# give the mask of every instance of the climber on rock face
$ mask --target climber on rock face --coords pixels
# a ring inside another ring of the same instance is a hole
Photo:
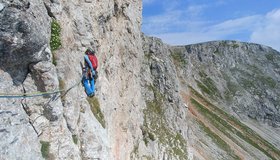
[[[87,96],[92,97],[95,95],[95,81],[97,77],[97,72],[96,70],[98,66],[98,61],[96,56],[95,55],[95,51],[90,48],[88,48],[85,53],[84,59],[84,63],[85,67],[83,67],[83,75],[82,82],[86,92]]]

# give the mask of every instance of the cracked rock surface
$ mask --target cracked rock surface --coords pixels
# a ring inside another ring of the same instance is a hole
[[[269,47],[232,41],[211,42],[184,46],[171,46],[163,43],[160,39],[146,36],[141,33],[142,13],[142,1],[130,0],[0,0],[0,93],[23,95],[17,98],[0,97],[0,159],[99,159],[103,160],[156,159],[168,160],[197,159],[276,159],[280,156],[278,152],[280,147],[279,133],[279,73],[279,53]],[[96,93],[94,98],[87,97],[81,84],[81,69],[80,65],[83,61],[84,52],[89,47],[94,48],[99,61],[98,73],[99,77],[96,81]],[[51,26],[54,19],[62,29],[59,36],[62,45],[57,50],[50,50]],[[209,117],[205,116],[206,110],[199,112],[190,98],[195,98],[207,108],[205,99],[218,106]],[[251,128],[241,132],[242,125],[222,121],[234,117]],[[257,144],[250,144],[243,137],[256,132],[262,139],[252,139]],[[42,96],[25,97],[39,93]],[[260,143],[264,149],[255,146]],[[273,144],[268,145],[263,139]],[[197,92],[196,98],[192,90]],[[221,129],[222,124],[227,126]]]

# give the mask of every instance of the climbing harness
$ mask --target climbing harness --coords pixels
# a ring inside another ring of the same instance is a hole
[[[0,93],[0,98],[28,98],[42,96],[55,94],[63,92],[67,93],[69,91],[80,84],[78,83],[81,83],[81,80],[79,80],[79,81],[70,87],[65,89],[60,89],[52,91],[42,92],[38,92],[24,93],[16,94],[4,93]]]

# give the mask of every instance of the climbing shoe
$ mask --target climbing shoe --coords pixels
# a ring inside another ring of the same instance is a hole
[[[93,93],[89,94],[88,97],[94,97],[95,95],[94,91]]]

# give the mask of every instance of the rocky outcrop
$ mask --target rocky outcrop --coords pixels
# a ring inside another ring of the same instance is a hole
[[[253,131],[245,127],[241,133],[251,134],[244,140],[248,142],[249,137],[256,137],[255,132],[265,139],[269,143],[274,145],[276,153],[279,148],[279,118],[279,69],[280,57],[278,52],[268,47],[256,44],[251,44],[232,41],[218,41],[186,46],[174,47],[172,49],[173,59],[178,62],[177,57],[185,57],[185,67],[179,67],[180,76],[183,82],[190,86],[205,98],[217,107],[232,115],[233,119],[228,121],[235,121],[236,125],[239,123],[235,118],[250,127]],[[247,160],[251,157],[263,157],[260,155],[256,155],[257,151],[253,153],[248,152],[248,150],[254,150],[251,148],[246,150],[250,156],[245,156]],[[267,156],[273,159],[270,155],[274,155],[274,158],[279,157],[279,153],[276,157],[273,153],[266,153],[262,151]],[[254,144],[250,143],[256,148],[261,149]],[[208,127],[209,123],[202,121]],[[214,123],[213,119],[207,122]],[[238,146],[246,146],[239,143]],[[214,113],[218,110],[215,108]],[[243,126],[241,124],[237,126]],[[235,138],[229,138],[235,140]],[[267,159],[264,157],[261,159]],[[243,137],[239,135],[238,137]]]
[[[47,47],[48,42],[50,33],[50,18],[47,14],[46,9],[42,1],[33,1],[26,0],[22,1],[1,1],[2,8],[0,17],[1,21],[1,40],[0,48],[1,64],[1,69],[6,72],[10,74],[15,84],[21,84],[25,78],[28,71],[28,65],[31,63],[35,63],[43,60],[46,61],[52,58],[48,55],[50,54],[45,54],[45,50]]]
[[[17,152],[25,145],[25,149],[20,156],[25,159],[40,159],[44,158],[57,159],[129,159],[135,143],[142,136],[140,126],[142,121],[141,110],[144,105],[139,88],[139,76],[140,67],[138,60],[142,55],[140,27],[141,23],[141,2],[109,0],[100,2],[96,1],[32,1],[0,1],[1,7],[0,15],[1,19],[1,39],[0,43],[1,55],[1,92],[12,93],[32,93],[71,89],[66,92],[27,99],[1,99],[1,113],[6,114],[1,117],[1,133],[6,140],[1,139],[1,159],[16,159],[18,155],[12,153]],[[92,99],[87,98],[81,85],[72,86],[79,83],[81,79],[81,72],[80,63],[83,59],[83,53],[88,46],[96,49],[98,58],[100,62],[96,98]],[[51,23],[55,18],[61,29],[61,37],[62,47],[55,51],[50,51]],[[100,113],[96,116],[95,109],[99,109]],[[28,140],[29,144],[23,142]]]
[[[1,94],[0,103],[0,159],[113,159],[117,160],[130,159],[203,159],[271,159],[279,159],[279,53],[265,46],[231,41],[212,42],[193,45],[173,47],[162,43],[159,39],[140,35],[142,5],[141,1],[127,0],[80,1],[34,0],[10,0],[6,1],[0,0],[0,90]],[[99,77],[96,82],[96,96],[92,98],[87,97],[81,84],[81,69],[80,64],[83,60],[84,52],[88,47],[95,48],[99,62]],[[54,22],[61,29],[60,34],[54,32],[52,26]],[[20,98],[8,98],[2,93],[20,95]],[[50,40],[54,33],[57,40]],[[26,97],[37,94],[43,94],[40,96]]]
[[[142,60],[142,65],[140,73],[141,77],[141,91],[145,101],[145,107],[143,111],[143,116],[144,120],[141,127],[142,135],[143,136],[138,143],[132,153],[132,159],[188,159],[187,142],[188,131],[187,118],[187,111],[185,106],[180,98],[179,91],[179,84],[174,65],[169,57],[169,51],[168,46],[163,45],[160,41],[155,38],[150,38],[143,36],[143,46],[144,56]]]
[[[218,42],[212,42],[194,45],[190,45],[182,47],[173,47],[173,55],[178,54],[185,58],[187,65],[182,71],[186,73],[192,71],[187,74],[182,73],[182,76],[187,77],[187,81],[192,82],[192,86],[208,97],[214,100],[226,109],[233,111],[237,115],[245,115],[258,121],[264,122],[274,127],[279,127],[279,94],[280,96],[279,87],[279,64],[280,60],[278,52],[268,47],[256,44],[251,44],[232,41],[222,41]]]
[[[50,33],[50,29],[49,24],[50,20],[47,14],[44,12],[45,8],[42,2],[34,1],[1,1],[0,3],[2,7],[0,14],[1,23],[0,40],[0,53],[1,61],[0,59],[1,89],[1,93],[23,93],[25,88],[21,85],[26,78],[29,70],[29,65],[41,61],[48,61],[52,57],[48,54],[45,55],[48,42],[48,37]],[[38,139],[38,133],[35,132],[33,124],[29,116],[26,112],[26,107],[23,99],[1,99],[1,117],[1,159],[32,159],[36,156],[36,159],[42,159],[40,148],[40,142]]]
[[[164,110],[163,116],[170,120],[165,125],[170,125],[173,131],[182,129],[182,135],[187,141],[187,149],[188,157],[203,159],[234,159],[238,158],[253,159],[276,159],[280,156],[277,152],[279,151],[279,130],[277,117],[279,116],[278,108],[279,82],[279,53],[268,47],[256,44],[251,44],[232,41],[221,41],[204,43],[192,45],[172,47],[162,43],[160,39],[144,37],[143,44],[147,67],[143,69],[145,75],[150,75],[150,79],[143,76],[144,82],[148,82],[147,88],[155,87],[151,89],[158,94],[148,94],[150,89],[143,89],[143,93],[147,103],[147,109],[154,102]],[[156,97],[162,95],[159,102],[153,95]],[[259,118],[251,118],[256,114],[260,116]],[[149,119],[147,124],[152,124],[153,120]],[[260,105],[264,102],[268,102],[266,106]],[[272,150],[268,153],[264,150]],[[166,110],[169,111],[165,116]]]
[[[79,64],[83,59],[84,52],[88,46],[95,49],[100,63],[98,71],[99,77],[96,83],[97,90],[95,102],[86,98],[82,86],[73,89],[64,97],[64,116],[67,122],[68,127],[73,134],[77,135],[80,142],[81,154],[83,158],[120,159],[129,159],[135,143],[141,134],[140,125],[142,120],[141,111],[143,102],[141,97],[138,77],[140,68],[138,58],[142,57],[140,32],[141,16],[141,3],[133,1],[117,1],[110,0],[106,1],[86,1],[82,3],[75,1],[62,2],[58,4],[51,3],[47,4],[53,14],[61,24],[62,32],[61,38],[63,43],[62,48],[56,51],[54,56],[56,60],[58,74],[60,81],[64,83],[67,88],[80,79],[81,71]],[[104,114],[103,127],[92,114],[90,106],[94,108],[96,104],[100,104],[100,111]],[[57,12],[57,7],[62,10]]]

